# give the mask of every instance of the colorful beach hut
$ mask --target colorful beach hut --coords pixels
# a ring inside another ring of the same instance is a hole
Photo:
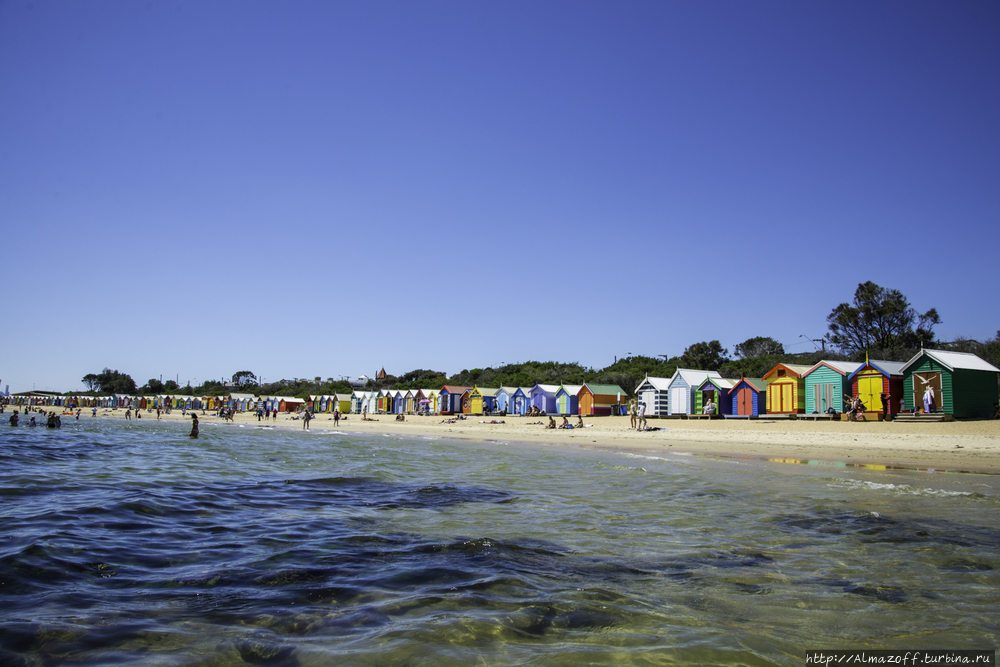
[[[932,411],[952,415],[957,418],[984,418],[989,417],[998,398],[998,381],[1000,370],[974,354],[968,353],[923,349],[902,366],[905,405],[911,410],[924,409],[924,398],[930,389]]]
[[[744,377],[735,382],[729,393],[731,403],[729,415],[736,417],[757,417],[766,412],[766,404],[767,382],[762,378],[749,378]]]
[[[578,394],[579,415],[584,416],[603,416],[617,414],[618,407],[626,397],[625,391],[619,385],[586,383],[581,388]]]
[[[697,388],[695,398],[694,414],[703,414],[705,405],[710,401],[715,404],[716,408],[715,414],[720,415],[732,414],[732,407],[733,403],[730,396],[730,392],[735,384],[733,380],[723,378],[707,377]]]
[[[567,385],[563,384],[555,391],[556,411],[558,415],[575,415],[579,413],[579,392],[583,389],[583,385]]]
[[[766,413],[771,414],[790,414],[805,413],[805,403],[804,374],[810,370],[810,366],[779,363],[766,374],[763,379],[767,382],[766,397]]]
[[[865,413],[882,413],[881,397],[882,393],[887,393],[889,400],[889,415],[898,414],[904,393],[903,388],[904,383],[902,369],[906,362],[899,362],[876,360],[870,360],[861,366],[849,376],[848,380],[851,385],[851,396],[860,398],[865,407]]]
[[[828,413],[831,409],[837,413],[844,412],[844,401],[852,396],[850,376],[861,367],[862,363],[854,362],[821,360],[803,374],[806,414],[817,414]],[[866,402],[867,407],[872,407]]]
[[[669,394],[668,390],[671,380],[670,378],[651,377],[647,376],[637,388],[635,393],[639,403],[645,406],[645,416],[659,416],[668,414]]]
[[[689,414],[694,414],[698,387],[709,377],[718,379],[722,379],[718,372],[677,368],[668,385],[668,414],[674,415]]]
[[[463,386],[444,385],[439,394],[440,399],[441,413],[462,413],[462,397],[466,391],[470,391],[471,387]]]
[[[530,410],[531,404],[531,387],[517,387],[511,395],[508,410],[509,413],[517,415],[525,415]]]
[[[531,406],[547,414],[555,413],[556,409],[555,392],[559,389],[559,385],[536,384],[531,390]]]
[[[420,389],[417,393],[417,406],[418,412],[424,412],[430,414],[434,414],[438,413],[438,390],[434,389]]]
[[[495,399],[495,407],[498,412],[507,412],[510,404],[510,400],[512,393],[517,389],[514,387],[506,387],[502,386],[497,391]]]

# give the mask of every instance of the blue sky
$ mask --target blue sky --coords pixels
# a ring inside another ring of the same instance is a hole
[[[626,354],[679,354],[693,342],[718,338],[728,349],[751,336],[770,335],[797,351],[827,332],[825,317],[865,280],[902,290],[918,310],[939,309],[938,336],[990,338],[997,332],[996,240],[1000,193],[1000,6],[995,2],[191,2],[85,2],[0,1],[0,258],[7,298],[0,330],[0,382],[12,389],[82,389],[81,376],[108,367],[129,373],[140,385],[152,376],[199,382],[249,369],[269,380],[432,368],[447,372],[532,359],[574,361],[599,368]]]

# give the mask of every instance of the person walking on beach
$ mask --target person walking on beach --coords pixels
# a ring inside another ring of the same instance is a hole
[[[199,422],[198,417],[196,413],[192,412],[191,416],[192,418],[192,428],[189,437],[194,438],[199,438]]]
[[[647,422],[645,414],[646,410],[646,406],[645,402],[641,402],[639,407],[638,420],[638,426],[639,430],[643,430],[646,426],[646,422]]]
[[[630,428],[634,430],[637,426],[637,399],[632,399],[630,402]]]
[[[335,410],[334,415],[335,426],[339,426],[340,414],[339,410]]]

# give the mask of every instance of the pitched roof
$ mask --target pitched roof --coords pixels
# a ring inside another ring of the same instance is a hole
[[[1000,373],[1000,369],[987,362],[975,354],[969,353],[924,349],[919,352],[902,367],[901,371],[904,371],[924,356],[928,356],[952,371],[956,369],[987,371]]]
[[[748,378],[744,377],[739,380],[735,382],[733,386],[734,388],[742,382],[744,382],[750,385],[758,391],[766,391],[766,381],[762,378]]]
[[[461,394],[471,389],[473,387],[463,386],[444,385],[441,391],[446,391],[450,394],[454,394],[456,393]]]
[[[531,389],[532,392],[536,387],[547,393],[553,393],[559,389],[559,385],[548,385],[539,383],[535,385]]]
[[[481,395],[485,397],[495,397],[499,389],[495,388],[487,388],[477,387]]]
[[[810,366],[791,364],[787,364],[779,363],[767,373],[764,375],[764,379],[768,378],[773,373],[780,368],[783,368],[789,371],[797,377],[801,377],[810,370]]]
[[[626,394],[626,393],[620,386],[611,384],[599,384],[587,383],[583,386],[595,395],[603,395]]]
[[[691,369],[684,369],[678,368],[670,380],[671,384],[679,375],[689,386],[696,386],[702,382],[708,377],[713,377],[722,378],[717,371],[707,371]]]
[[[849,376],[860,368],[865,365],[860,362],[838,361],[821,360],[811,367],[804,375],[811,373],[820,367],[825,366],[842,375]]]
[[[709,384],[721,389],[731,389],[736,384],[736,380],[734,380],[718,377],[713,377],[709,376],[699,385],[699,389]]]
[[[565,385],[560,385],[559,390],[558,388],[557,393],[561,390],[572,396],[576,396],[580,391],[584,385]]]
[[[668,388],[672,378],[664,378],[648,376],[640,384],[637,388],[648,382],[651,385],[657,390],[664,391]]]

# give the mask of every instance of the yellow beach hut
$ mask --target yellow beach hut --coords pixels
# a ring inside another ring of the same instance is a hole
[[[804,365],[783,364],[779,363],[763,377],[767,384],[766,390],[767,414],[800,414],[805,412],[805,375],[812,367]]]

